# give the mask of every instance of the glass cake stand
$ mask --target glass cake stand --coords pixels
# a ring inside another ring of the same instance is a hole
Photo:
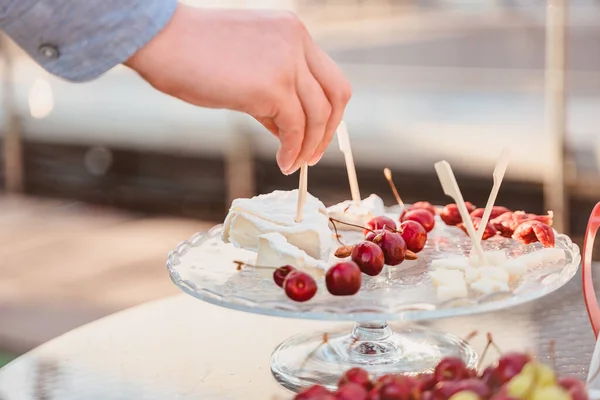
[[[468,297],[440,302],[427,272],[430,260],[444,257],[469,254],[471,247],[468,237],[457,228],[447,226],[438,219],[434,230],[429,233],[427,245],[417,260],[404,262],[398,266],[388,267],[377,277],[363,276],[363,286],[357,295],[346,297],[334,297],[327,292],[323,278],[319,281],[316,297],[305,303],[297,303],[287,298],[283,290],[274,284],[271,270],[248,267],[238,270],[234,260],[253,263],[257,254],[221,242],[221,226],[216,226],[206,233],[199,233],[178,245],[168,256],[167,268],[173,282],[183,291],[201,300],[221,306],[246,312],[282,317],[337,321],[351,321],[356,324],[352,330],[329,332],[324,344],[324,332],[297,335],[286,340],[274,350],[271,360],[271,370],[276,380],[283,386],[295,392],[316,383],[334,389],[342,372],[357,366],[367,369],[375,377],[388,373],[415,374],[432,371],[439,360],[447,356],[461,357],[471,368],[477,365],[477,355],[465,341],[453,335],[416,324],[428,320],[500,310],[542,297],[565,285],[576,273],[581,259],[579,249],[567,235],[556,234],[556,247],[565,250],[565,260],[540,266],[529,270],[519,281],[512,284],[509,291],[483,296],[471,291]],[[524,245],[514,240],[498,237],[482,242],[485,250],[504,250],[509,257],[516,257],[542,248],[541,244]],[[396,321],[400,324],[393,331],[386,321]],[[360,238],[360,232],[347,234]]]

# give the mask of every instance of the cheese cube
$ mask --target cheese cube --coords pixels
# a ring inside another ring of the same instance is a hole
[[[463,282],[462,284],[458,283],[450,285],[442,285],[438,286],[436,291],[437,295],[439,301],[446,301],[458,298],[462,298],[467,297],[468,293],[466,284]]]
[[[497,292],[505,291],[509,291],[509,288],[507,284],[491,279],[488,277],[483,277],[478,280],[470,284],[471,288],[485,295]]]
[[[483,277],[487,278],[503,283],[508,284],[509,280],[509,273],[505,269],[497,267],[489,266],[481,267],[477,269],[482,279]]]
[[[472,267],[467,267],[464,271],[464,278],[466,283],[471,283],[479,279],[480,278],[480,274],[479,269]]]
[[[444,285],[449,286],[456,284],[464,283],[464,277],[463,272],[458,270],[442,269],[439,269],[428,272],[433,282],[436,286]]]
[[[521,276],[527,272],[527,265],[523,261],[518,258],[508,259],[503,263],[499,266],[509,273],[511,280],[517,280]]]

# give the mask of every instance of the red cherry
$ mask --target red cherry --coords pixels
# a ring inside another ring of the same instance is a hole
[[[435,386],[437,382],[435,379],[433,374],[422,374],[418,376],[417,375],[418,388],[420,392],[423,392],[432,390]]]
[[[294,271],[288,274],[283,284],[283,287],[287,296],[291,299],[298,302],[304,302],[310,300],[317,293],[317,285],[314,279],[309,275],[300,271]]]
[[[456,204],[452,203],[445,206],[440,213],[440,217],[447,225],[454,226],[462,222],[462,218]],[[465,202],[468,213],[472,212],[477,208],[473,204],[469,202]]]
[[[283,284],[288,274],[296,270],[295,268],[289,265],[288,265],[277,268],[274,272],[273,277],[274,281],[278,286],[283,288]]]
[[[340,387],[348,383],[352,383],[360,385],[368,390],[372,387],[372,383],[368,372],[361,368],[356,367],[349,370],[344,374],[338,383],[339,388]]]
[[[471,373],[468,369],[465,364],[461,359],[453,357],[448,357],[441,360],[436,367],[434,371],[434,377],[437,382],[448,381],[455,381],[464,379],[470,377]]]
[[[458,387],[459,381],[453,381],[447,380],[449,381],[442,381],[438,382],[432,391],[432,398],[435,400],[446,400],[459,391]]]
[[[585,383],[578,379],[573,377],[563,377],[558,379],[558,385],[560,386],[568,392],[572,400],[588,400],[587,390]]]
[[[418,386],[419,385],[416,379],[408,376],[398,375],[390,379],[385,379],[380,388],[379,393],[381,400],[412,400],[415,393],[419,393]]]
[[[401,235],[405,241],[407,246],[407,249],[413,252],[417,253],[421,251],[425,246],[427,239],[427,233],[423,226],[419,223],[413,220],[409,220],[401,223],[399,229]]]
[[[388,383],[383,386],[382,387],[379,392],[380,398],[382,400],[412,400],[412,388],[401,384],[400,382],[391,382],[393,383]]]
[[[466,391],[472,392],[476,394],[483,399],[487,399],[491,394],[490,388],[483,382],[474,378],[463,380],[458,382],[458,391],[455,393]]]
[[[317,399],[322,400],[320,399],[326,400],[324,399],[330,400],[322,396],[332,395],[332,393],[324,387],[319,385],[315,385],[308,388],[297,394],[294,398],[294,400],[313,400]],[[334,399],[336,397],[331,397]]]
[[[354,295],[359,291],[362,281],[361,271],[357,264],[352,261],[345,262],[342,262],[335,265],[328,270],[325,277],[327,290],[333,295],[340,296]]]
[[[364,231],[364,235],[367,235],[370,231],[379,230],[384,228],[391,231],[395,231],[396,227],[396,222],[390,218],[385,216],[377,216],[368,221],[366,225],[366,229]]]
[[[371,241],[380,247],[383,251],[385,262],[386,265],[394,266],[403,262],[406,254],[407,248],[406,243],[400,234],[388,231],[380,230],[379,231],[371,232],[367,235],[366,240]]]
[[[520,373],[524,366],[531,361],[531,357],[527,354],[521,353],[510,353],[506,354],[499,359],[497,364],[495,368],[495,374],[499,384],[502,385],[511,380],[515,376]]]
[[[424,391],[426,392],[422,392],[421,395],[420,400],[435,400],[433,396],[433,392],[431,391]]]
[[[335,394],[337,400],[367,400],[368,391],[362,386],[358,384],[349,382],[339,388]]]
[[[387,374],[380,377],[376,380],[374,384],[374,388],[380,389],[384,384],[395,382],[397,377],[393,374]]]
[[[379,388],[372,388],[368,393],[366,400],[381,400],[381,397],[379,392]]]
[[[481,373],[480,378],[480,380],[485,383],[488,387],[492,389],[496,389],[502,385],[499,381],[499,379],[496,373],[496,368],[493,366],[489,366]]]
[[[425,210],[429,212],[433,215],[436,215],[436,208],[430,203],[425,201],[421,201],[413,204],[409,207],[409,210],[421,209]]]
[[[435,223],[435,219],[433,215],[429,212],[425,210],[421,209],[417,209],[406,212],[401,218],[401,223],[410,220],[415,221],[422,225],[426,232],[430,232],[434,227]]]
[[[373,242],[365,241],[354,246],[351,256],[351,260],[357,264],[362,272],[370,276],[376,276],[381,272],[385,264],[385,260],[383,250]]]

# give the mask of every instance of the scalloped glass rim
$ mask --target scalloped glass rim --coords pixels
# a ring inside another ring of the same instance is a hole
[[[536,281],[530,282],[521,282],[516,290],[471,298],[450,300],[445,302],[420,302],[396,305],[383,301],[361,301],[361,293],[369,293],[370,289],[362,289],[357,295],[350,297],[335,297],[326,292],[323,282],[319,282],[319,290],[315,298],[305,303],[298,303],[286,298],[282,290],[272,282],[255,276],[240,277],[241,273],[233,269],[227,282],[232,279],[243,279],[242,283],[250,283],[251,289],[235,285],[235,293],[227,293],[223,285],[208,285],[210,277],[198,275],[196,279],[183,278],[179,270],[186,267],[185,257],[192,249],[199,248],[213,240],[220,240],[221,224],[209,229],[207,234],[196,233],[189,240],[181,242],[168,256],[167,269],[172,281],[184,292],[201,300],[220,306],[241,311],[281,317],[339,321],[418,321],[481,313],[499,310],[519,305],[542,297],[562,287],[576,274],[581,258],[578,246],[566,235],[556,233],[556,245],[565,250],[567,260],[563,266],[555,266],[549,273],[536,274]],[[251,298],[256,285],[263,285],[265,290],[277,290],[266,300],[256,301]],[[539,286],[541,281],[545,281],[542,287],[527,288],[529,283]],[[218,270],[218,274],[226,274],[227,271]],[[412,269],[399,270],[401,274]],[[447,227],[442,230],[457,229],[453,227]],[[419,284],[409,284],[415,286]]]

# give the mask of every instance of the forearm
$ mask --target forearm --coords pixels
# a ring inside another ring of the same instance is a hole
[[[177,0],[0,0],[0,28],[9,36],[37,62],[48,71],[67,80],[80,82],[94,79],[116,65],[124,62],[159,33],[171,19],[177,5]]]

